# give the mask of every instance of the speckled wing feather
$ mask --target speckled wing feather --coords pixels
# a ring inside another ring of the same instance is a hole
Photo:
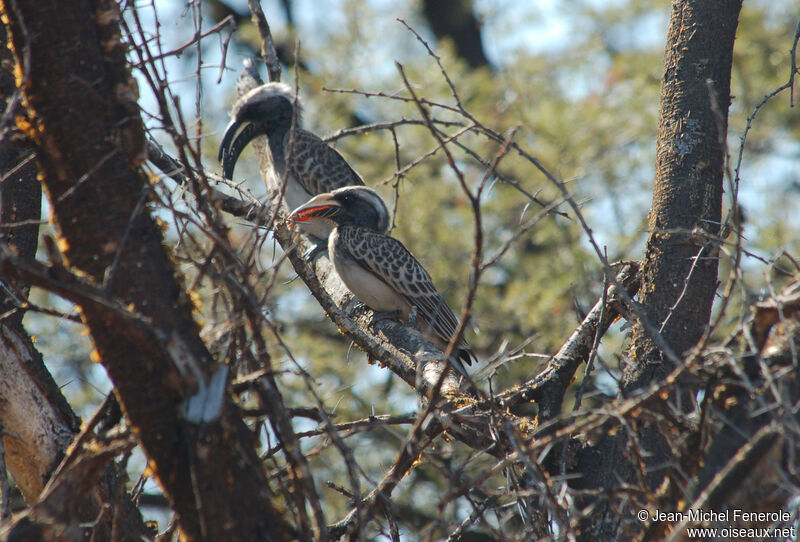
[[[361,228],[349,227],[339,227],[339,235],[343,244],[347,247],[350,257],[383,281],[397,292],[417,310],[417,318],[427,324],[446,344],[454,334],[458,325],[458,320],[440,293],[436,289],[430,276],[416,259],[404,246],[401,242],[391,237]],[[466,342],[462,340],[461,348],[467,347]]]
[[[347,162],[341,154],[316,135],[304,130],[296,130],[294,142],[291,141],[291,132],[286,136],[285,149],[287,156],[291,156],[290,172],[309,194],[314,195],[332,191],[337,188],[356,185],[365,185],[360,177]]]

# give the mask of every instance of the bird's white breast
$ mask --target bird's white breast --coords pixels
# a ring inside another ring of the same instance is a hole
[[[329,239],[329,251],[336,271],[349,290],[362,302],[373,310],[382,311],[400,311],[404,319],[410,312],[410,305],[392,288],[371,272],[362,267],[357,261],[349,257],[345,248],[337,246],[339,241],[338,230],[334,230]]]

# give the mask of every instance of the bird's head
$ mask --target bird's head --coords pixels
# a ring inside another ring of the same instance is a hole
[[[269,138],[281,140],[291,127],[297,103],[297,123],[299,127],[302,108],[296,99],[294,92],[286,85],[279,83],[269,83],[253,89],[237,100],[231,113],[232,120],[226,128],[219,150],[218,160],[222,162],[224,177],[231,179],[238,157],[249,142],[259,135],[265,135]]]
[[[389,226],[389,214],[385,204],[382,199],[374,189],[363,186],[350,186],[341,188],[328,193],[319,194],[292,212],[289,219],[295,222],[300,223],[316,220],[329,220],[339,225],[353,225],[371,229],[380,233],[386,233]]]

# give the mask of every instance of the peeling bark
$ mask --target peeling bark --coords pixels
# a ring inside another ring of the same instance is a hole
[[[4,375],[0,381],[0,417],[3,427],[9,433],[4,436],[7,461],[17,483],[27,502],[35,502],[54,469],[63,456],[64,451],[72,440],[75,430],[65,423],[60,414],[46,398],[24,367],[39,361],[29,347],[27,337],[19,335],[9,327],[1,326],[0,331],[0,374]]]

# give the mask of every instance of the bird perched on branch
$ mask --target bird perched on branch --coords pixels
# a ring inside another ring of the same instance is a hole
[[[389,214],[381,197],[369,187],[344,187],[315,197],[292,212],[289,218],[302,225],[318,220],[330,220],[336,224],[328,239],[328,252],[337,272],[347,287],[367,306],[388,316],[417,321],[411,323],[436,347],[444,351],[459,325],[459,321],[436,288],[430,276],[415,257],[397,240],[384,234],[389,221]],[[475,357],[466,341],[461,338],[450,361],[461,374],[467,375],[462,361],[469,365]]]
[[[222,163],[224,177],[231,179],[239,156],[245,147],[255,138],[262,135],[267,137],[270,165],[266,181],[273,198],[281,194],[288,209],[293,209],[303,204],[315,195],[328,192],[344,186],[365,185],[361,178],[338,152],[316,135],[301,128],[302,107],[289,87],[280,83],[269,83],[253,89],[237,100],[232,111],[232,120],[226,129],[220,146],[218,158]],[[322,220],[302,227],[304,232],[324,240],[334,225],[330,222]]]

